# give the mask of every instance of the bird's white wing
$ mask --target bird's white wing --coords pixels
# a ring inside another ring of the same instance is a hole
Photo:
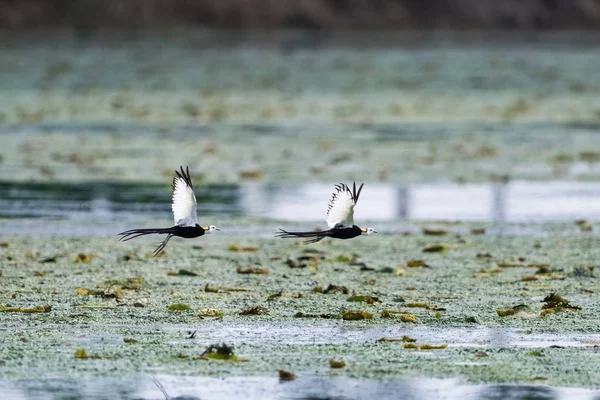
[[[336,190],[333,194],[328,208],[326,221],[330,229],[336,228],[351,227],[354,225],[353,217],[354,207],[356,204],[363,186],[362,183],[357,192],[355,183],[354,182],[352,190],[345,184],[341,183],[335,186]]]
[[[176,171],[176,175],[173,180],[172,189],[172,209],[174,217],[175,225],[184,226],[195,226],[197,223],[197,203],[190,176],[188,166],[184,172],[183,167],[180,167],[182,172]]]

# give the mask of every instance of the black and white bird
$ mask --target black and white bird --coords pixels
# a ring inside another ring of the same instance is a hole
[[[188,167],[184,170],[180,165],[180,171],[175,171],[176,175],[173,179],[172,188],[172,209],[174,217],[175,226],[167,228],[134,229],[119,233],[121,236],[120,241],[127,241],[137,237],[152,234],[167,234],[166,238],[156,249],[152,255],[157,256],[165,247],[171,237],[176,236],[184,238],[195,238],[220,230],[213,225],[201,227],[197,222],[197,203]]]
[[[354,224],[353,216],[355,207],[358,201],[364,183],[357,189],[355,181],[352,188],[343,183],[335,185],[336,190],[333,194],[328,207],[326,221],[330,229],[323,231],[301,232],[292,232],[281,229],[277,236],[283,238],[308,238],[304,243],[315,243],[327,237],[342,239],[350,239],[364,234],[368,235],[377,232],[371,228],[361,228]]]

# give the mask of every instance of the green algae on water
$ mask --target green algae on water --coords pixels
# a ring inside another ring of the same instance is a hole
[[[317,374],[329,373],[329,357],[353,362],[344,374],[357,378],[392,379],[405,375],[407,369],[417,376],[460,376],[468,382],[520,382],[525,377],[547,376],[548,385],[593,387],[600,378],[600,369],[591,351],[600,319],[600,307],[595,300],[599,289],[595,278],[584,279],[568,275],[562,280],[521,282],[522,268],[508,268],[482,279],[472,278],[479,270],[495,268],[494,260],[513,260],[515,254],[527,254],[524,265],[547,264],[560,259],[562,265],[593,265],[600,256],[595,240],[564,234],[564,223],[537,226],[547,234],[534,238],[516,235],[481,235],[473,245],[453,248],[452,252],[428,255],[425,261],[436,268],[411,268],[405,277],[385,276],[372,285],[367,282],[377,273],[323,260],[319,270],[291,269],[284,263],[269,260],[305,250],[292,242],[260,237],[246,243],[262,250],[254,253],[228,252],[229,237],[202,237],[204,249],[199,253],[188,240],[171,241],[169,259],[150,259],[139,262],[123,261],[119,243],[112,238],[68,238],[56,236],[4,236],[11,244],[0,257],[0,268],[5,274],[0,280],[4,307],[29,308],[37,304],[52,304],[52,312],[28,314],[3,313],[2,322],[5,332],[0,348],[0,358],[5,362],[0,376],[26,377],[21,371],[39,367],[42,378],[60,375],[132,377],[140,371],[167,368],[175,374],[214,376],[270,376],[282,368],[300,374],[316,370]],[[382,235],[374,240],[335,241],[321,246],[334,254],[359,254],[364,263],[377,267],[398,265],[421,258],[425,238],[420,235]],[[80,264],[67,257],[56,262],[44,277],[34,277],[41,264],[25,259],[26,248],[43,256],[49,248],[53,254],[70,254],[87,242],[85,251],[98,255],[91,264]],[[237,353],[251,361],[244,363],[194,360],[205,346],[218,340],[235,341]],[[446,349],[433,350],[427,360],[399,343],[376,342],[378,338],[398,339],[405,335],[419,340],[413,344],[449,344]],[[550,292],[583,309],[559,311],[545,318],[538,317]],[[94,284],[119,279],[120,299],[76,294],[77,287],[113,293],[113,287]],[[374,315],[373,319],[343,320],[339,308],[353,305]],[[270,269],[270,275],[239,275],[235,271],[242,263]],[[533,311],[501,318],[494,310],[520,304],[526,305]],[[548,363],[587,370],[586,374],[548,374]],[[146,284],[139,290],[121,289],[122,278],[139,276]],[[443,319],[436,318],[432,309],[404,307],[408,303],[426,303],[445,308]],[[88,355],[99,354],[104,358],[96,362],[77,359],[72,355],[76,348],[85,348]],[[237,314],[245,307],[268,306],[269,314],[242,316]],[[352,296],[375,295],[380,302],[370,305],[345,301]],[[182,269],[196,271],[200,277],[169,277],[165,273]],[[477,350],[487,353],[485,368],[472,368]],[[169,311],[167,306],[175,302],[190,305],[191,311]],[[530,349],[544,348],[544,358],[525,357]],[[331,281],[333,286],[326,295],[311,292],[316,284],[326,289]],[[494,254],[493,259],[474,257],[483,251]],[[123,338],[136,338],[137,344],[125,343]],[[282,292],[281,296],[267,302],[268,296]],[[502,338],[502,351],[498,350],[496,338]],[[532,246],[537,240],[543,245],[538,250]],[[548,347],[558,340],[562,348]],[[349,294],[334,289],[343,286]],[[238,224],[234,218],[227,225]],[[188,332],[196,330],[193,339]],[[468,230],[470,223],[460,227]]]
[[[188,304],[179,303],[175,303],[168,306],[168,308],[169,311],[189,311],[191,310],[191,306]]]

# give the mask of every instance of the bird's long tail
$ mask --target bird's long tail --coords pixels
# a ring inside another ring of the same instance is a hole
[[[163,242],[157,247],[153,253],[153,257],[157,255],[164,249],[168,242],[175,232],[173,228],[149,228],[145,229],[134,229],[122,232],[117,235],[121,235],[120,241],[126,241],[142,236],[152,234],[167,234],[167,236]]]
[[[126,241],[142,236],[150,234],[170,234],[174,233],[172,228],[150,228],[146,229],[134,229],[122,232],[117,235],[121,235],[120,241]]]
[[[292,232],[286,231],[280,228],[280,232],[276,232],[276,236],[282,238],[308,238],[302,243],[306,244],[315,243],[319,241],[328,236],[329,231],[324,231],[302,232]]]

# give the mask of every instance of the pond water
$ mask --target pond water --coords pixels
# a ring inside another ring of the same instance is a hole
[[[371,221],[387,227],[388,231],[398,231],[398,227],[387,225],[397,221],[471,221],[494,222],[562,222],[583,219],[600,220],[600,183],[590,182],[549,181],[541,182],[513,181],[505,183],[467,184],[417,184],[402,186],[379,184],[365,186],[355,213],[356,221]],[[0,227],[0,232],[51,234],[110,234],[121,228],[152,219],[165,219],[165,225],[170,224],[170,190],[163,185],[150,185],[113,183],[33,184],[0,182],[0,217],[6,220]],[[220,218],[241,217],[267,218],[300,223],[321,223],[333,187],[325,184],[274,185],[246,184],[242,185],[217,185],[197,187],[199,219],[216,221]]]
[[[445,399],[449,400],[504,399],[531,400],[592,400],[600,397],[600,392],[591,390],[572,388],[556,388],[532,385],[469,385],[458,379],[403,379],[387,382],[373,381],[366,379],[355,379],[344,377],[322,377],[311,375],[299,375],[295,381],[283,382],[274,377],[227,377],[221,378],[176,376],[161,374],[153,375],[143,374],[134,380],[124,380],[116,378],[83,379],[73,379],[61,381],[0,381],[0,390],[12,400],[38,399],[42,400],[69,399],[73,400],[106,399],[151,400],[210,400],[214,399],[225,400],[249,399],[332,400],[402,399],[413,400]]]
[[[597,33],[541,34],[450,33],[440,32],[363,35],[210,33],[177,31],[123,35],[55,32],[20,35],[1,33],[0,98],[0,234],[31,235],[24,241],[40,246],[51,236],[110,235],[135,227],[172,224],[170,182],[172,170],[183,163],[196,173],[199,222],[240,221],[241,227],[223,229],[228,235],[271,234],[281,222],[288,228],[321,226],[334,183],[353,177],[364,179],[365,187],[355,213],[356,223],[371,222],[383,233],[420,230],[419,222],[478,221],[486,225],[486,233],[540,234],[534,224],[548,222],[571,222],[570,235],[585,235],[572,222],[577,219],[600,220],[600,95],[598,37]],[[458,379],[401,378],[391,381],[298,371],[297,381],[281,383],[276,376],[176,376],[143,365],[135,367],[128,377],[112,378],[78,365],[75,372],[90,374],[79,379],[58,369],[53,379],[0,379],[0,397],[12,399],[275,399],[505,399],[599,399],[600,393],[591,390],[531,385],[470,385]],[[286,322],[270,324],[253,323],[216,330],[205,322],[201,329],[211,341],[252,342],[257,345],[279,341],[350,345],[399,333],[386,326],[355,330],[312,323],[309,329]],[[534,333],[525,336],[512,329],[415,327],[422,338],[454,347],[565,348],[565,359],[575,354],[567,352],[598,341],[598,336]],[[71,334],[65,347],[47,346],[53,357],[72,357],[72,345],[82,333],[69,319],[57,329]],[[17,289],[5,290],[4,304],[41,293],[49,298],[60,295],[43,291],[37,281],[16,299],[8,297]],[[10,342],[0,365],[0,376],[10,377],[15,370],[3,366],[25,342]],[[2,266],[6,283],[15,269],[8,258]],[[97,323],[93,337],[109,337]],[[521,224],[520,228],[495,228],[495,224]],[[33,322],[36,326],[51,327],[54,322]],[[580,255],[576,264],[592,265]],[[19,320],[15,327],[27,326],[27,320]],[[594,254],[591,245],[580,254]],[[32,267],[28,259],[19,268]],[[143,267],[145,274],[159,269]]]

